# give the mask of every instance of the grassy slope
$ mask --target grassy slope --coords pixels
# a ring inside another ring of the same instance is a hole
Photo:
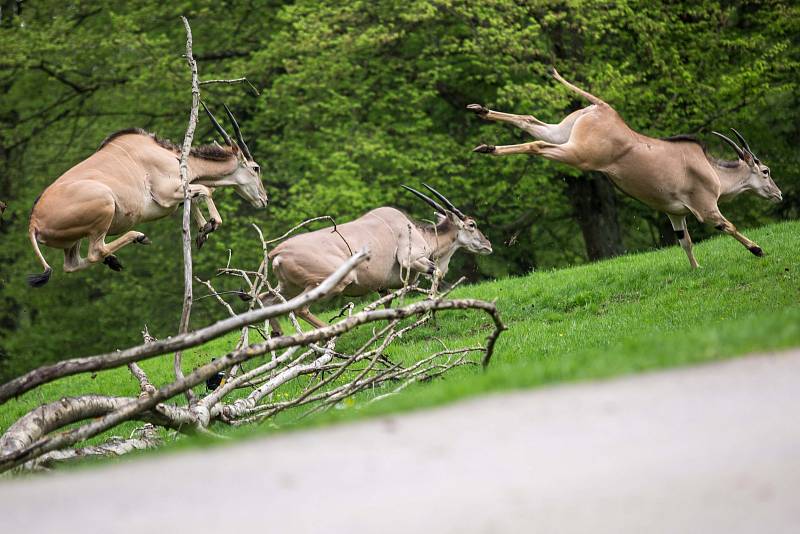
[[[499,340],[492,365],[485,374],[476,368],[455,369],[446,379],[410,387],[402,393],[365,408],[335,410],[304,420],[305,424],[429,406],[480,393],[556,382],[602,377],[723,358],[747,353],[800,345],[800,224],[793,221],[746,232],[768,252],[765,258],[755,258],[731,238],[721,237],[700,244],[695,252],[703,268],[691,272],[683,252],[678,247],[577,267],[513,278],[458,289],[452,296],[496,300],[506,323],[511,328]],[[476,313],[457,312],[440,314],[435,325],[417,331],[389,349],[392,359],[408,361],[441,348],[441,341],[451,348],[482,343],[490,329],[486,317]],[[75,376],[40,388],[0,407],[0,431],[35,405],[64,396],[94,392],[123,395],[137,395],[137,386],[125,368],[87,376]],[[235,335],[200,348],[185,356],[186,368],[208,361],[213,356],[231,349]],[[172,374],[168,358],[143,363],[154,382],[165,383]],[[358,343],[365,333],[341,340],[340,348]],[[296,414],[287,414],[278,421],[280,427],[291,425]],[[133,423],[115,430],[116,435],[126,435]]]

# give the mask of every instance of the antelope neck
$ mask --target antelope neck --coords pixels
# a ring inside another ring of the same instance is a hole
[[[223,185],[233,185],[234,181],[227,178],[236,171],[239,165],[238,158],[235,157],[228,160],[212,160],[195,157],[190,156],[188,164],[192,181],[200,183],[206,182],[210,185],[218,186]]]

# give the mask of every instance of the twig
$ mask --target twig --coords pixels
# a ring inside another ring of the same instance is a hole
[[[292,228],[279,237],[270,240],[265,242],[266,246],[282,240],[286,238],[299,229],[304,227],[311,223],[321,220],[330,220],[334,226],[335,229],[336,223],[333,217],[326,215],[308,219],[297,225]]]
[[[234,79],[222,79],[204,80],[199,82],[199,85],[220,84],[225,84],[246,83],[252,90],[255,96],[260,96],[260,93],[256,87],[245,77]]]
[[[129,369],[139,383],[141,393],[139,395],[149,395],[155,393],[156,389],[149,380],[145,372],[134,361],[128,364]],[[141,333],[145,344],[153,342],[157,340],[150,334],[146,325],[145,324],[144,329]]]

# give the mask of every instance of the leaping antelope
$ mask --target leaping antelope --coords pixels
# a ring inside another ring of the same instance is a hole
[[[478,228],[474,219],[460,211],[443,195],[429,186],[425,185],[446,207],[422,193],[409,187],[403,186],[435,209],[439,214],[437,223],[433,225],[416,222],[403,212],[393,207],[379,207],[353,221],[336,226],[336,233],[327,228],[295,236],[283,242],[268,254],[279,283],[276,291],[287,300],[311,290],[324,280],[356,251],[366,247],[370,254],[369,259],[351,271],[332,292],[329,296],[342,295],[358,296],[403,287],[405,277],[411,283],[420,273],[434,274],[437,269],[443,277],[448,271],[450,259],[457,250],[462,247],[473,253],[489,255],[492,251],[491,243]],[[325,326],[323,322],[305,308],[297,312],[299,316],[315,327]],[[277,302],[278,297],[265,292],[258,297],[267,305]],[[272,321],[272,327],[275,332],[281,332],[277,321]]]
[[[679,136],[663,139],[652,138],[631,130],[616,111],[604,101],[566,81],[553,68],[552,75],[568,88],[590,101],[591,105],[570,114],[558,124],[547,124],[529,115],[516,115],[489,110],[480,104],[470,104],[467,108],[486,120],[507,122],[525,131],[540,140],[523,144],[503,146],[480,145],[473,151],[492,155],[525,154],[537,155],[585,170],[604,172],[621,190],[654,209],[667,214],[693,269],[699,266],[692,252],[692,242],[686,226],[686,216],[691,212],[699,222],[713,224],[719,230],[731,235],[757,256],[763,256],[762,248],[743,235],[719,211],[718,202],[730,200],[745,191],[751,191],[757,195],[778,202],[782,200],[781,192],[771,178],[769,168],[758,160],[741,134],[732,128],[742,147],[724,135],[714,132],[734,149],[738,157],[735,161],[719,160],[708,155],[703,145],[692,136]]]
[[[30,218],[29,236],[35,252],[45,271],[28,277],[29,286],[38,287],[48,283],[52,270],[39,249],[39,244],[65,250],[64,272],[74,272],[84,269],[95,263],[102,262],[117,272],[123,267],[114,254],[129,243],[148,244],[149,240],[143,233],[131,230],[136,224],[166,217],[175,211],[184,198],[179,169],[180,148],[141,129],[135,128],[115,132],[105,139],[95,153],[67,171],[45,190],[35,202]],[[216,144],[197,147],[191,150],[188,162],[191,198],[204,198],[210,217],[207,222],[196,203],[192,203],[192,213],[200,230],[196,245],[201,246],[209,233],[220,227],[222,220],[211,196],[215,188],[229,186],[255,207],[266,207],[268,199],[260,177],[260,169],[250,153],[233,114],[224,106],[234,128],[237,140],[233,141],[204,104],[205,109],[215,128],[225,141],[225,147]],[[80,256],[80,245],[83,238],[89,238],[88,255],[85,259]],[[105,242],[106,235],[124,234],[110,243]]]

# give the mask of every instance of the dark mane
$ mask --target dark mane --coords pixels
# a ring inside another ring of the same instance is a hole
[[[177,154],[180,153],[181,147],[166,139],[162,139],[155,135],[140,128],[128,128],[113,133],[104,139],[96,151],[100,151],[115,139],[124,135],[140,135],[149,137],[160,146]],[[225,161],[235,157],[234,153],[220,146],[213,144],[194,147],[190,150],[190,155],[202,159],[218,161]]]
[[[661,138],[661,140],[669,142],[690,142],[699,145],[702,149],[705,156],[712,164],[725,168],[735,168],[739,166],[739,160],[723,160],[710,155],[705,144],[695,136],[687,134],[680,134],[678,135]]]
[[[425,231],[439,235],[444,234],[452,230],[452,223],[449,218],[445,218],[437,224],[433,224],[414,220],[414,222],[419,229]]]
[[[694,135],[686,134],[677,135],[661,138],[661,140],[669,142],[691,142],[697,144],[706,152],[706,147],[704,143]]]

